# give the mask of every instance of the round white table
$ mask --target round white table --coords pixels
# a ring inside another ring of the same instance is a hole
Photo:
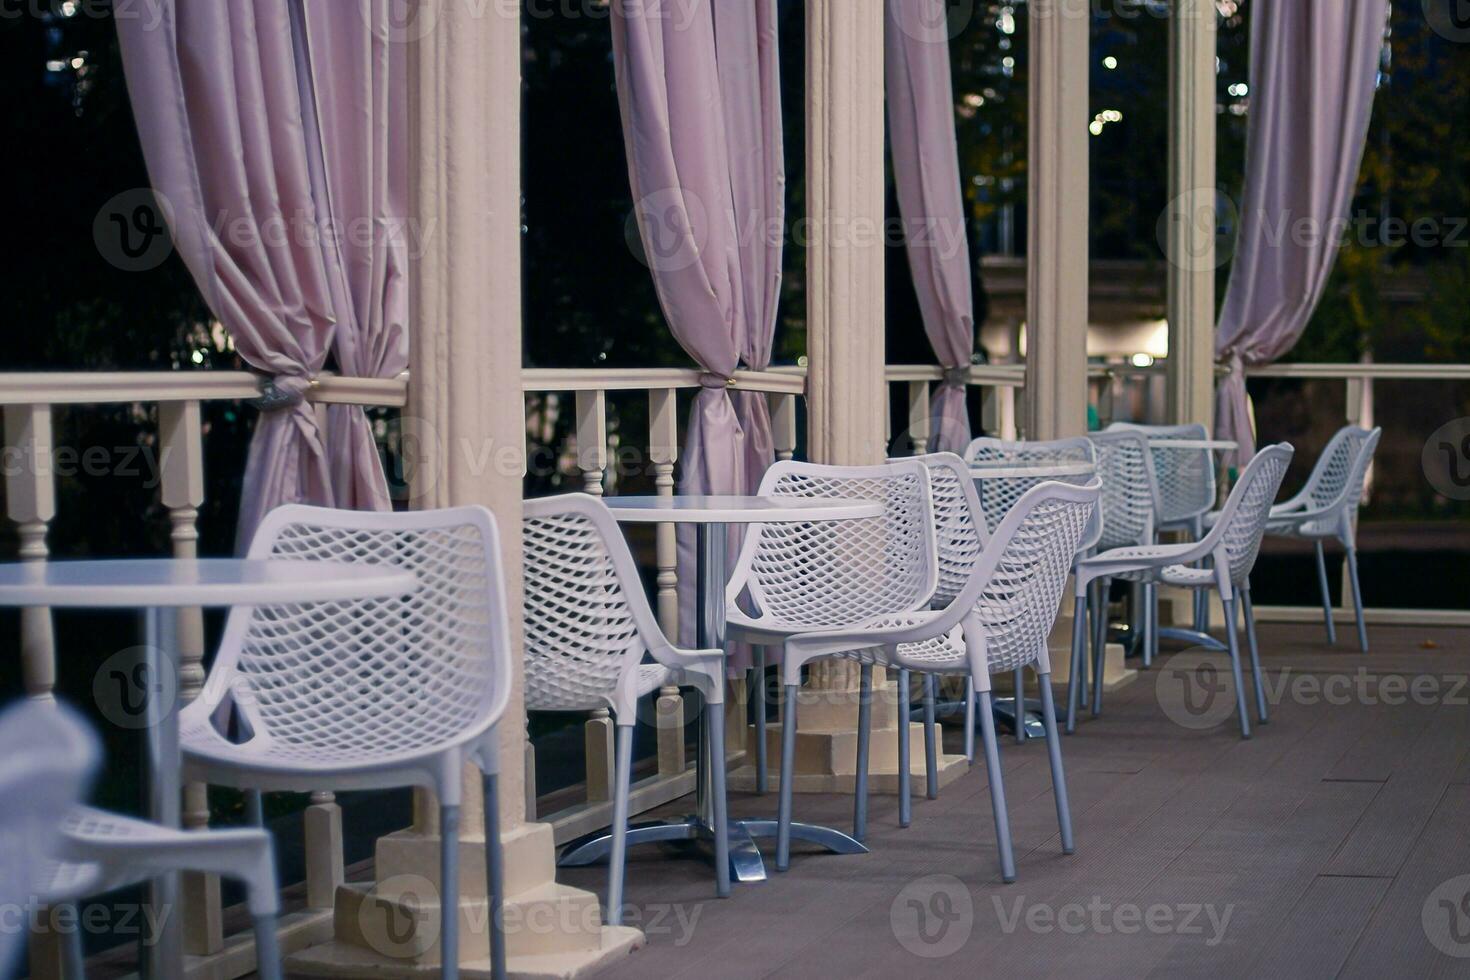
[[[38,607],[142,610],[144,619],[143,686],[139,725],[144,732],[148,817],[170,827],[180,826],[180,760],[176,697],[158,695],[177,691],[176,617],[165,613],[181,607],[230,607],[370,599],[410,593],[419,588],[415,573],[385,565],[269,560],[207,559],[131,559],[108,561],[33,562],[0,564],[0,607]],[[158,941],[147,948],[148,959],[143,976],[183,976],[182,915],[162,915]],[[178,875],[163,876],[151,886],[149,901],[157,909],[177,909],[179,902]]]
[[[727,534],[729,526],[773,523],[847,521],[882,517],[885,509],[879,501],[863,500],[746,496],[691,495],[687,496],[618,496],[604,501],[618,522],[634,524],[685,524],[697,527],[697,592],[699,612],[696,646],[701,649],[724,649],[726,640]],[[647,823],[628,828],[628,846],[658,841],[707,840],[712,836],[709,788],[709,748],[700,725],[697,760],[695,812],[682,820]],[[776,820],[731,821],[729,829],[729,851],[732,879],[743,882],[763,881],[767,877],[755,837],[776,837]],[[792,824],[792,837],[815,842],[838,854],[866,853],[868,849],[849,835],[835,829],[805,824]],[[574,842],[565,849],[559,863],[569,866],[584,865],[606,859],[610,850],[611,836],[601,831]],[[764,737],[756,739],[764,759]]]

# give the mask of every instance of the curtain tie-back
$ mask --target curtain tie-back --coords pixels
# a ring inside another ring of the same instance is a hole
[[[706,389],[718,390],[735,387],[735,379],[731,377],[726,377],[710,372],[701,372],[698,379],[700,386]]]
[[[295,409],[305,401],[307,391],[316,384],[315,379],[296,375],[280,375],[262,378],[259,384],[261,395],[252,403],[262,412],[273,412]]]
[[[943,371],[942,385],[961,388],[967,387],[970,376],[970,366],[947,368]]]

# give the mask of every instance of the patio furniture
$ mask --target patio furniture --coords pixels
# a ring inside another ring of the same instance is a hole
[[[1237,591],[1248,606],[1249,575],[1255,563],[1271,508],[1294,451],[1290,445],[1281,444],[1262,449],[1246,468],[1209,532],[1200,541],[1175,544],[1153,544],[1111,549],[1079,563],[1075,578],[1077,616],[1084,615],[1088,584],[1100,578],[1119,578],[1144,583],[1149,597],[1144,616],[1150,630],[1156,625],[1156,590],[1158,583],[1196,590],[1218,589],[1225,609],[1227,642],[1234,679],[1242,736],[1249,739],[1251,733],[1244,692],[1235,617]],[[1259,719],[1264,724],[1268,719],[1252,615],[1246,623]],[[1094,673],[1093,716],[1100,714],[1102,690],[1100,669]],[[1083,632],[1074,626],[1073,649],[1074,668],[1082,654]],[[1075,696],[1069,702],[1069,712],[1075,713]]]
[[[724,722],[724,654],[718,649],[687,650],[674,647],[660,629],[649,606],[631,554],[606,504],[587,494],[527,501],[524,506],[525,604],[525,699],[527,710],[584,712],[601,708],[610,709],[616,724],[614,800],[607,908],[608,924],[622,924],[633,737],[638,699],[668,685],[694,686],[704,698],[706,736],[715,748],[711,755],[712,796],[709,828],[715,844],[716,893],[725,898],[730,890],[725,781]]]
[[[779,525],[789,522],[826,524],[869,521],[883,517],[885,507],[875,500],[754,496],[689,495],[674,497],[650,496],[617,496],[603,501],[610,515],[620,523],[693,524],[697,533],[697,642],[701,648],[724,655],[728,572],[726,553],[731,525]],[[721,844],[714,830],[713,754],[706,727],[701,727],[696,762],[696,811],[682,820],[658,822],[628,828],[626,835],[627,846],[657,841],[715,839],[717,852]],[[754,838],[775,835],[776,822],[772,820],[728,821],[728,866],[735,880],[749,882],[766,880],[764,864]],[[564,866],[586,865],[611,856],[613,834],[595,833],[570,844],[563,850],[559,863]],[[842,854],[864,853],[867,849],[847,835],[831,828],[802,824],[795,828],[796,835]],[[764,714],[757,714],[757,725],[764,734]]]
[[[132,713],[125,723],[141,728],[145,741],[147,817],[165,828],[179,827],[181,771],[179,748],[182,717],[176,705],[176,608],[186,607],[228,607],[307,602],[335,603],[366,597],[401,594],[416,587],[413,574],[397,569],[337,564],[328,569],[286,561],[219,559],[133,559],[108,561],[34,562],[0,565],[0,606],[143,610],[144,632],[141,705],[123,704],[121,710]],[[182,916],[162,916],[160,935],[149,950],[148,976],[173,976],[182,971]],[[178,908],[178,875],[172,871],[154,879],[148,901],[157,909]],[[199,712],[206,697],[223,689],[208,686],[188,710]]]
[[[1035,664],[1040,680],[1041,703],[1063,850],[1072,853],[1073,840],[1045,640],[1054,623],[1069,570],[1097,504],[1100,488],[1095,482],[1085,488],[1048,482],[1027,493],[1008,513],[973,564],[965,587],[945,609],[912,611],[874,616],[841,628],[809,633],[789,639],[784,667],[788,699],[793,698],[801,664],[823,656],[843,656],[862,664],[854,818],[855,834],[861,835],[866,825],[868,737],[871,725],[872,669],[877,666],[924,673],[968,676],[977,697],[1003,879],[1013,881],[1016,876],[991,699],[990,674]],[[973,486],[965,484],[966,501],[977,524],[984,519]],[[907,792],[907,781],[900,779],[901,809]],[[789,819],[789,808],[783,808],[782,820]]]
[[[474,765],[482,772],[491,971],[505,976],[496,726],[508,703],[512,666],[498,534],[493,516],[483,506],[395,513],[367,513],[291,505],[272,510],[257,530],[248,554],[325,586],[256,597],[243,592],[236,601],[251,603],[231,612],[218,654],[200,696],[181,713],[186,778],[248,791],[253,819],[258,820],[260,792],[418,787],[433,792],[439,804],[441,855],[439,888],[441,975],[453,979],[459,971],[459,828],[465,766]],[[350,588],[354,576],[376,576],[383,585],[373,590]],[[222,729],[227,718],[246,738],[233,742]]]
[[[1154,543],[1159,496],[1151,455],[1146,437],[1137,431],[1117,430],[1087,435],[1096,450],[1099,475],[1102,481],[1103,493],[1100,505],[1102,532],[1096,544],[1098,553],[1124,547],[1144,546]],[[1152,665],[1152,655],[1147,611],[1151,606],[1147,586],[1136,584],[1130,596],[1132,631],[1131,638],[1134,651],[1142,654],[1145,668]],[[1108,633],[1108,610],[1111,582],[1107,577],[1098,579],[1097,593],[1099,609],[1093,623],[1093,669],[1095,673],[1101,669]]]
[[[1055,480],[1080,486],[1091,482],[1097,474],[1096,450],[1087,438],[1079,437],[1052,441],[1010,441],[982,437],[971,442],[965,457],[971,464],[970,474],[976,485],[989,529],[993,531],[1011,507],[1030,489],[1044,481]],[[1024,670],[1017,670],[1014,679],[1015,692],[1009,720],[1018,742],[1026,741],[1028,725],[1033,725],[1040,734],[1041,720],[1027,721],[1040,708],[1026,702],[1024,691]],[[1078,558],[1088,554],[1096,545],[1102,531],[1101,510],[1097,511],[1079,547]],[[996,699],[997,711],[1006,719],[1006,699]],[[1073,731],[1072,720],[1068,718],[1068,734]],[[1082,691],[1086,694],[1084,666]],[[1074,673],[1069,685],[1080,675]],[[1101,603],[1092,608],[1103,609]]]
[[[1313,541],[1324,612],[1324,621],[1329,644],[1335,644],[1336,639],[1323,545],[1326,540],[1336,539],[1344,546],[1361,652],[1369,652],[1358,569],[1356,542],[1357,510],[1361,505],[1367,473],[1382,433],[1381,427],[1370,430],[1348,425],[1334,435],[1317,461],[1303,489],[1290,499],[1273,507],[1266,527],[1266,535],[1304,539]]]
[[[842,629],[879,615],[911,613],[926,609],[939,581],[929,471],[922,462],[914,460],[867,467],[847,467],[782,461],[769,468],[760,488],[763,495],[797,499],[872,499],[883,504],[881,517],[837,523],[802,520],[757,525],[746,538],[727,591],[727,616],[732,638],[766,646],[783,646],[782,676],[784,692],[776,868],[785,871],[789,866],[797,713],[801,668],[814,659],[842,652],[798,655],[791,643],[802,635]],[[900,785],[908,781],[908,727],[904,717],[898,727]],[[735,603],[745,592],[755,613],[748,613]]]

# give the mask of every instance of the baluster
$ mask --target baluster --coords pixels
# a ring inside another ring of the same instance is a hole
[[[932,433],[930,410],[930,382],[922,380],[908,382],[908,407],[909,435],[912,442],[911,452],[915,455],[921,455],[928,452]]]
[[[52,418],[50,405],[9,405],[3,410],[7,451],[6,476],[8,516],[18,525],[19,557],[25,561],[45,561],[49,553],[46,541],[49,522],[55,516],[55,491]],[[56,676],[54,636],[50,610],[46,608],[22,609],[20,646],[23,683],[29,698],[52,702]]]
[[[999,438],[1009,441],[1015,441],[1018,437],[1018,428],[1016,414],[1016,399],[1017,387],[1010,385],[1005,385],[998,389]]]
[[[650,458],[655,470],[655,489],[658,496],[673,497],[675,489],[673,473],[678,451],[677,391],[673,389],[653,389],[649,391]],[[685,769],[684,722],[684,702],[678,686],[670,685],[661,688],[656,701],[655,712],[658,747],[658,770],[661,776],[678,775]],[[657,607],[660,624],[665,634],[677,642],[678,633],[677,556],[676,528],[671,523],[656,526]]]
[[[775,454],[778,461],[784,461],[793,459],[797,443],[797,396],[793,394],[774,393],[769,396]]]
[[[578,467],[582,470],[584,478],[583,491],[594,496],[602,496],[608,456],[607,448],[606,393],[602,390],[576,392],[576,430]]]

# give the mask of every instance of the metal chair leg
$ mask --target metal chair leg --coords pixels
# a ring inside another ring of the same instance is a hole
[[[611,852],[609,860],[609,883],[607,916],[609,925],[622,925],[623,903],[626,860],[626,842],[629,807],[633,726],[618,724],[616,728],[616,761]]]
[[[976,697],[972,686],[966,677],[965,726],[964,751],[968,764],[972,766],[975,760],[975,740],[974,729],[976,718]]]
[[[1322,600],[1325,627],[1329,645],[1335,645],[1336,638],[1332,604],[1330,594],[1323,542],[1318,539],[1314,544],[1318,577]]]
[[[978,705],[982,730],[982,739],[987,768],[987,776],[997,834],[997,843],[1003,881],[1008,883],[1016,881],[1016,872],[996,732],[993,715],[992,697],[990,692],[980,692]]]
[[[282,980],[281,957],[277,937],[277,917],[273,915],[262,915],[254,918],[253,924],[256,946],[256,973],[260,980]],[[82,973],[68,974],[70,980],[81,980]]]
[[[486,876],[492,974],[493,980],[506,980],[507,972],[506,960],[507,956],[503,909],[504,897],[504,858],[500,833],[499,812],[498,774],[490,774],[483,777]]]
[[[1243,612],[1248,648],[1252,668],[1259,723],[1263,725],[1269,723],[1269,715],[1259,654],[1251,594],[1249,588],[1245,588],[1241,591],[1240,600]]]
[[[80,927],[80,906],[72,903],[70,919],[79,926],[68,931],[62,937],[61,953],[63,958],[62,967],[62,977],[66,980],[85,980],[85,955],[83,947],[83,933]]]
[[[459,846],[460,808],[456,806],[440,806],[441,860],[440,916],[440,935],[441,977],[447,980],[456,980],[459,975]]]
[[[717,896],[723,898],[728,897],[731,890],[729,849],[729,833],[727,809],[725,720],[725,708],[723,703],[706,703],[707,736],[710,747],[712,827],[714,838],[716,885]]]
[[[795,744],[796,736],[798,685],[789,684],[784,687],[785,695],[782,707],[782,742],[778,814],[776,865],[778,871],[787,871],[790,864],[790,853]]]
[[[1155,651],[1154,644],[1158,635],[1157,622],[1157,585],[1151,584],[1144,584],[1141,590],[1141,600],[1143,604],[1141,641],[1142,645],[1142,668],[1146,670],[1152,667]]]
[[[246,823],[254,827],[264,827],[263,806],[263,791],[251,789],[244,792],[244,807]]]
[[[868,786],[872,701],[872,664],[862,664],[860,670],[860,692],[854,801],[853,837],[860,842],[865,840],[868,814]]]
[[[765,648],[758,646],[753,648],[753,677],[756,683],[755,701],[756,757],[756,792],[761,795],[768,793],[767,709],[767,696]]]
[[[1075,850],[1068,795],[1056,720],[1056,715],[1050,673],[1040,675],[1040,689],[1043,715],[1062,848],[1064,854],[1072,854]]]
[[[1066,730],[1067,734],[1074,734],[1076,725],[1076,718],[1081,692],[1087,685],[1083,670],[1083,665],[1086,659],[1084,650],[1087,627],[1088,600],[1084,597],[1079,595],[1075,600],[1070,673],[1068,684]]]
[[[899,705],[897,729],[898,743],[899,824],[906,829],[911,823],[910,725],[909,718],[911,689],[909,671],[901,669],[898,673],[898,697]]]
[[[1107,640],[1107,602],[1110,586],[1108,580],[1104,579],[1100,581],[1100,593],[1102,598],[1098,618],[1094,625],[1092,655],[1092,683],[1093,687],[1092,694],[1091,713],[1094,718],[1099,717],[1102,708],[1104,672]]]
[[[1091,661],[1087,653],[1087,640],[1098,627],[1098,618],[1106,616],[1106,606],[1099,587],[1102,583],[1096,580],[1089,585],[1086,598],[1088,615],[1087,627],[1082,646],[1082,670],[1080,688],[1079,707],[1090,707],[1091,695],[1090,671]]]
[[[1359,577],[1357,550],[1354,545],[1349,545],[1346,551],[1350,582],[1354,605],[1359,644],[1361,652],[1367,653],[1369,648],[1365,623],[1365,616]]]
[[[930,674],[923,677],[923,697],[925,736],[926,776],[926,798],[932,800],[937,799],[938,793],[936,702],[937,675]]]
[[[1025,716],[1025,695],[1024,668],[1019,668],[1014,671],[1015,704],[1014,709],[1015,740],[1018,744],[1022,744],[1026,741]]]
[[[1234,682],[1238,713],[1243,738],[1249,739],[1251,735],[1249,715],[1247,710],[1237,631],[1236,601],[1232,598],[1223,602],[1230,660]]]

